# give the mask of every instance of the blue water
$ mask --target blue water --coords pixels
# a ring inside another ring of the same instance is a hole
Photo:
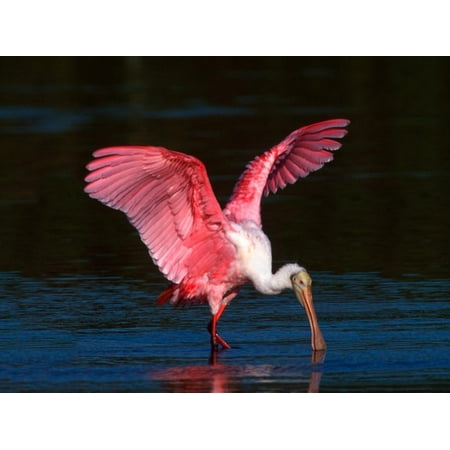
[[[449,288],[447,280],[389,280],[374,274],[357,273],[341,275],[314,273],[317,310],[323,332],[328,344],[328,352],[312,361],[309,328],[303,310],[290,292],[278,297],[263,297],[248,288],[229,306],[220,323],[220,330],[232,346],[231,350],[220,352],[215,360],[211,360],[207,330],[208,310],[202,306],[187,308],[157,307],[153,302],[162,286],[142,280],[128,280],[117,277],[62,276],[44,280],[26,278],[13,272],[1,275],[1,298],[0,385],[2,391],[86,392],[238,392],[377,391],[448,391],[450,383]]]

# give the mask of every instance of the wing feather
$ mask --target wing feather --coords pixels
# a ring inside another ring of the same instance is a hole
[[[235,249],[225,236],[228,223],[214,195],[203,164],[196,158],[160,147],[110,147],[93,152],[95,159],[86,166],[90,172],[87,176],[85,190],[90,196],[115,209],[123,211],[138,231],[142,240],[146,245],[154,262],[168,279],[175,283],[179,283],[188,275],[192,277],[199,274],[212,276],[215,271],[223,270],[218,267],[235,257]]]
[[[296,182],[298,178],[305,177],[310,173],[319,169],[326,163],[333,159],[333,152],[339,149],[342,144],[336,140],[344,137],[347,133],[346,127],[351,121],[344,119],[332,119],[303,127],[293,132],[277,145],[250,162],[235,187],[230,200],[224,210],[226,217],[236,222],[250,220],[261,226],[260,209],[260,202],[263,195],[267,195]]]

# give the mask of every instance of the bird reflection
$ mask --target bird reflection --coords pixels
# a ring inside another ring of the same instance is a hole
[[[280,391],[280,383],[284,384],[288,391],[295,392],[319,392],[320,384],[325,356],[325,351],[312,351],[311,364],[284,367],[267,364],[253,365],[228,365],[220,362],[219,352],[212,351],[208,365],[196,366],[182,366],[153,371],[149,374],[151,379],[161,383],[161,391],[166,392],[244,392],[251,392]],[[253,385],[257,389],[252,389]]]

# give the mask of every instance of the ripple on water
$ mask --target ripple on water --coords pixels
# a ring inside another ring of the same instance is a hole
[[[324,362],[319,366],[311,361],[310,333],[305,314],[290,291],[276,298],[261,296],[246,287],[229,307],[220,323],[220,331],[234,348],[219,354],[212,366],[206,325],[210,317],[206,305],[188,308],[156,307],[154,300],[164,285],[140,280],[127,280],[120,277],[66,276],[34,279],[12,272],[0,274],[1,315],[0,330],[0,350],[3,363],[0,369],[0,391],[134,391],[221,390],[255,392],[266,391],[308,391],[313,378],[322,391],[440,391],[449,389],[450,350],[448,280],[386,279],[374,273],[337,275],[328,273],[314,273],[317,312],[328,347]]]

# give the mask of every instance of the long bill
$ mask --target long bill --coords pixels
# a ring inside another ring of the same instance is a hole
[[[311,330],[311,339],[312,349],[315,351],[326,350],[326,344],[319,326],[313,302],[312,290],[311,285],[300,285],[293,279],[293,288],[298,299],[301,304],[305,309],[310,326]]]

